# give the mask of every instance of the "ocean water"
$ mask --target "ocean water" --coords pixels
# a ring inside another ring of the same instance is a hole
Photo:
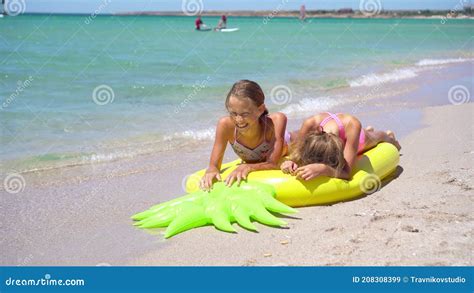
[[[240,79],[256,80],[264,90],[270,111],[283,111],[291,117],[334,108],[354,100],[357,92],[375,87],[389,90],[391,84],[415,78],[424,71],[434,70],[454,63],[473,62],[474,21],[470,20],[408,19],[313,19],[303,23],[293,18],[269,18],[229,17],[228,27],[239,27],[239,31],[230,33],[193,31],[193,17],[115,16],[22,15],[0,19],[0,103],[1,141],[0,160],[6,170],[20,172],[108,161],[179,148],[192,147],[201,142],[212,140],[217,119],[225,113],[224,102],[226,94],[234,82]],[[211,26],[217,24],[218,17],[204,17],[204,22]]]

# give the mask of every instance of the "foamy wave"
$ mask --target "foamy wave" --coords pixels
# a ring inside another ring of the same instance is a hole
[[[380,84],[397,82],[401,80],[411,79],[412,78],[417,77],[419,72],[432,69],[442,68],[442,65],[465,62],[470,62],[474,61],[474,59],[460,58],[448,58],[446,59],[423,59],[419,61],[413,66],[394,70],[390,72],[382,73],[371,73],[349,81],[350,87],[366,87],[380,85]]]
[[[132,158],[141,153],[132,151],[111,151],[111,150],[101,153],[77,153],[49,154],[56,158],[46,161],[42,161],[41,159],[44,155],[28,157],[23,159],[13,160],[8,163],[10,167],[15,170],[20,170],[20,173],[25,173],[46,171],[64,168],[80,166],[92,164],[104,163],[111,162],[122,159]]]
[[[416,63],[417,66],[428,66],[441,65],[453,63],[459,63],[464,62],[473,61],[473,59],[459,58],[450,58],[446,59],[423,59]]]
[[[329,97],[319,97],[315,98],[304,98],[297,103],[293,103],[289,105],[280,111],[284,113],[288,116],[292,117],[297,116],[300,114],[305,114],[309,112],[313,112],[314,113],[331,109],[333,107],[343,103],[343,100],[339,98]]]
[[[214,139],[215,133],[215,128],[213,127],[209,127],[211,128],[200,130],[189,130],[182,132],[177,132],[172,135],[165,136],[163,140],[167,141],[171,140],[175,138],[181,138],[199,140],[210,140]]]
[[[417,76],[417,70],[413,68],[406,68],[404,69],[398,69],[391,72],[378,74],[372,74],[364,75],[360,77],[349,82],[350,87],[354,87],[371,86],[377,85],[385,83],[396,82],[402,80],[413,78]]]
[[[116,152],[106,153],[94,153],[90,155],[84,156],[83,155],[81,164],[93,163],[97,163],[110,162],[121,159],[128,158],[132,158],[138,154],[140,153],[138,152],[126,151],[114,151]]]
[[[175,150],[178,148],[192,147],[196,142],[205,140],[210,141],[215,137],[215,128],[211,128],[199,130],[189,130],[165,136],[161,136],[149,135],[145,137],[136,137],[125,140],[125,145],[123,140],[109,142],[98,147],[94,152],[72,153],[58,153],[29,157],[10,161],[9,164],[13,170],[18,170],[22,173],[45,171],[55,169],[93,164],[106,163],[124,159],[130,159],[138,156],[156,153],[158,152]]]

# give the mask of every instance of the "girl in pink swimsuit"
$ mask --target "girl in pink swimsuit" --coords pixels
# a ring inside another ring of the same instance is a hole
[[[305,180],[309,180],[318,176],[322,176],[335,177],[343,179],[350,179],[351,170],[355,163],[357,155],[369,149],[374,147],[381,142],[386,142],[391,143],[396,146],[399,151],[401,148],[392,131],[377,131],[370,127],[363,129],[359,120],[352,115],[339,113],[335,114],[326,112],[314,116],[305,120],[300,130],[297,135],[297,139],[290,145],[290,160],[284,162],[281,166],[281,170],[286,173],[289,173]]]
[[[281,158],[288,151],[289,135],[285,133],[287,120],[286,116],[280,112],[269,114],[264,103],[264,93],[257,83],[247,80],[242,80],[235,83],[227,96],[225,104],[229,115],[220,119],[217,126],[215,140],[211,155],[209,166],[200,182],[200,189],[209,190],[215,180],[221,180],[220,169],[227,144],[230,143],[234,151],[243,161],[226,179],[226,183],[229,187],[235,180],[239,184],[241,180],[246,179],[249,172],[258,170],[279,169],[278,163]]]

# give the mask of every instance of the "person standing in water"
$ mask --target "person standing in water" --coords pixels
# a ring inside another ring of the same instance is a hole
[[[215,30],[218,30],[226,28],[227,22],[227,17],[224,15],[222,15],[221,18],[218,23],[217,28],[216,26]]]
[[[203,22],[202,21],[200,16],[198,16],[195,21],[195,29],[197,30],[201,30],[201,25],[205,26]]]
[[[304,22],[306,19],[306,10],[305,5],[301,5],[300,10],[300,20]]]

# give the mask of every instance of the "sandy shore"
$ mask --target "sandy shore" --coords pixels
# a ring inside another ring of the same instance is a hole
[[[258,225],[260,232],[254,233],[239,229],[238,235],[220,232],[211,227],[200,228],[177,236],[166,241],[166,246],[155,249],[128,264],[137,265],[295,265],[472,265],[473,238],[473,161],[474,153],[472,132],[474,104],[465,104],[460,106],[446,106],[427,108],[423,111],[426,127],[411,134],[402,141],[403,149],[397,178],[385,184],[380,191],[358,200],[327,206],[300,208],[296,219],[288,218],[289,229],[276,229]]]
[[[160,200],[168,200],[182,193],[180,186],[189,169],[189,159],[197,166],[207,165],[207,157],[193,153],[183,153],[179,161],[165,155],[138,159],[116,168],[94,166],[88,171],[93,178],[66,181],[50,179],[36,182],[33,177],[26,177],[27,187],[20,194],[3,194],[0,198],[1,228],[4,235],[0,241],[3,252],[0,261],[4,265],[244,265],[472,265],[473,238],[473,158],[474,154],[472,120],[474,109],[473,103],[456,106],[437,106],[423,109],[423,122],[425,126],[402,139],[403,150],[397,178],[385,184],[381,190],[358,200],[327,206],[301,208],[295,218],[287,218],[288,228],[278,229],[256,224],[260,232],[256,234],[237,227],[237,235],[221,232],[212,227],[199,228],[180,234],[168,240],[162,239],[161,230],[147,231],[134,228],[129,217],[133,214],[146,209]],[[136,165],[141,166],[140,172],[129,172]],[[172,167],[173,176],[168,175]]]

